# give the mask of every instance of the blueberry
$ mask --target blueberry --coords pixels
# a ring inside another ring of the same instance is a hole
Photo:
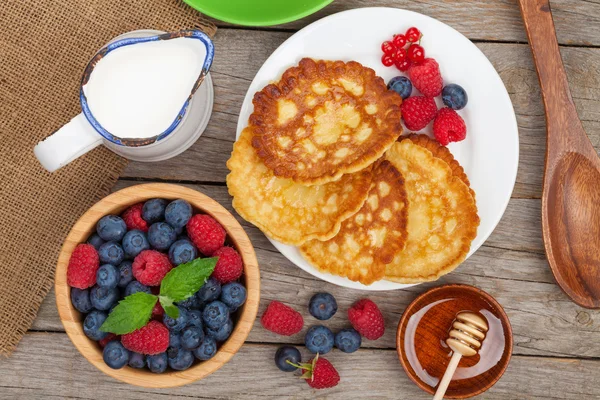
[[[334,335],[330,329],[322,325],[317,325],[310,328],[307,332],[305,336],[305,345],[308,350],[313,353],[326,354],[333,348],[334,344]]]
[[[132,271],[132,262],[128,261],[125,261],[120,264],[119,269],[119,280],[117,286],[121,288],[123,288],[127,287],[129,283],[133,280]]]
[[[194,294],[182,302],[178,302],[177,305],[183,307],[187,309],[197,309],[200,307],[200,303],[196,296]]]
[[[214,278],[209,278],[204,284],[197,293],[197,297],[201,304],[204,304],[212,301],[218,299],[221,293],[221,284]]]
[[[83,329],[86,336],[93,340],[97,341],[101,340],[105,338],[107,334],[106,332],[100,331],[99,327],[103,324],[107,317],[107,315],[104,311],[92,310],[85,318],[83,324]]]
[[[164,373],[168,365],[168,360],[166,352],[165,352],[154,355],[148,355],[146,358],[146,363],[151,372],[156,373]]]
[[[90,290],[90,299],[92,304],[95,309],[100,310],[108,310],[118,301],[119,297],[119,290],[116,288],[110,288],[95,286]]]
[[[348,329],[343,329],[336,334],[334,342],[336,347],[343,352],[348,353],[352,353],[358,350],[361,345],[361,337],[359,333],[355,329],[351,328],[346,328]]]
[[[124,297],[126,297],[132,294],[139,292],[144,292],[150,294],[151,294],[151,289],[147,286],[144,285],[137,281],[131,281],[126,287],[124,293]]]
[[[468,97],[466,92],[460,85],[454,84],[448,84],[443,88],[442,95],[442,99],[444,104],[450,108],[457,110],[463,109],[467,105],[468,101]]]
[[[151,225],[148,231],[148,240],[151,246],[156,249],[162,251],[166,250],[175,242],[177,235],[175,229],[168,224],[164,222],[158,222],[152,225]]]
[[[201,327],[203,326],[202,321],[202,312],[198,310],[189,310],[188,313],[188,321],[187,325],[190,326],[194,326]]]
[[[317,293],[311,297],[309,304],[309,311],[312,316],[319,320],[328,320],[336,313],[338,308],[337,303],[334,297],[328,293],[324,292],[322,293]]]
[[[277,367],[281,370],[285,372],[294,372],[298,368],[289,364],[288,361],[295,364],[299,364],[301,361],[301,356],[300,352],[296,347],[292,346],[282,346],[276,351],[275,356],[275,363]]]
[[[203,341],[199,347],[192,352],[196,358],[203,361],[208,360],[216,354],[217,350],[217,345],[215,339],[207,336]]]
[[[144,355],[139,353],[131,352],[129,358],[128,366],[135,368],[140,369],[145,367],[145,357]]]
[[[190,204],[186,201],[182,199],[178,199],[168,204],[165,210],[165,220],[168,224],[177,229],[183,228],[188,222],[192,215],[192,208]]]
[[[127,227],[124,221],[121,217],[114,215],[106,215],[99,220],[96,226],[97,233],[103,240],[108,241],[121,241],[127,231]]]
[[[201,343],[204,338],[204,333],[202,327],[194,326],[185,327],[181,333],[181,348],[188,350],[192,350],[198,347]]]
[[[145,233],[139,230],[132,230],[126,233],[122,241],[123,249],[126,255],[131,258],[135,258],[139,253],[150,248],[150,245],[147,238]]]
[[[169,336],[169,347],[174,347],[176,348],[181,347],[181,334],[176,332],[170,331]]]
[[[98,269],[96,273],[96,282],[98,286],[108,288],[113,288],[117,287],[120,275],[119,272],[115,266],[110,264],[102,264]]]
[[[187,324],[189,319],[187,311],[183,307],[178,307],[179,311],[179,315],[178,318],[174,319],[170,317],[165,313],[163,317],[163,322],[168,329],[174,332],[180,332]]]
[[[226,304],[220,301],[214,301],[208,304],[207,304],[203,311],[203,321],[206,326],[211,329],[216,330],[222,327],[226,323],[229,318],[229,310]]]
[[[95,233],[89,237],[87,241],[87,243],[93,245],[96,249],[97,250],[99,249],[101,245],[105,243],[105,239],[104,241],[97,233]]]
[[[231,334],[233,329],[233,321],[229,318],[224,325],[216,329],[212,329],[206,326],[205,332],[207,336],[214,338],[217,342],[221,342],[227,340]]]
[[[164,217],[165,210],[167,203],[167,201],[163,199],[150,199],[144,203],[142,210],[142,217],[148,224],[152,224],[156,222],[163,221]]]
[[[171,348],[167,350],[168,360],[168,364],[172,369],[180,371],[188,369],[192,364],[194,360],[193,352],[180,348]]]
[[[189,239],[179,239],[170,246],[168,254],[169,254],[169,259],[174,266],[177,266],[191,261],[198,257],[198,253],[196,248]]]
[[[403,100],[407,99],[411,95],[413,87],[411,81],[407,77],[403,76],[398,76],[393,78],[389,81],[387,86],[389,90],[393,90],[401,96]]]
[[[116,340],[112,340],[104,347],[103,354],[103,359],[106,364],[111,368],[115,369],[119,369],[123,367],[128,363],[130,354],[128,350],[124,348],[120,341]]]
[[[71,301],[74,307],[80,312],[85,314],[91,311],[93,307],[91,303],[88,289],[83,289],[85,290],[75,288],[71,288],[71,294],[70,292]]]
[[[239,283],[235,282],[232,282],[227,284],[222,287],[222,292],[220,297],[222,302],[226,304],[229,308],[230,312],[234,312],[246,301],[247,293],[245,287]]]
[[[111,241],[105,243],[101,245],[98,251],[99,259],[101,264],[105,264],[120,265],[124,258],[124,252],[122,247],[116,242]]]

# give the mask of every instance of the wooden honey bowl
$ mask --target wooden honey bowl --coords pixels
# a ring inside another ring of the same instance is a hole
[[[260,277],[258,264],[252,244],[242,227],[228,211],[214,200],[195,190],[173,184],[144,184],[126,188],[112,194],[99,201],[80,217],[71,230],[64,243],[58,259],[55,280],[56,303],[61,321],[68,335],[75,346],[88,361],[103,372],[121,381],[134,385],[151,388],[164,388],[180,386],[204,378],[217,370],[230,360],[241,347],[249,334],[257,316],[260,294]],[[221,345],[214,357],[207,361],[197,362],[185,371],[168,370],[160,375],[145,369],[135,369],[128,366],[118,370],[112,369],[104,363],[101,349],[96,342],[88,338],[83,331],[81,314],[72,305],[70,299],[70,288],[67,283],[67,267],[72,252],[79,243],[84,243],[95,230],[96,223],[103,216],[109,214],[119,214],[132,205],[152,198],[185,199],[197,210],[212,216],[223,226],[227,233],[227,243],[235,248],[241,255],[244,266],[244,272],[241,279],[247,290],[247,300],[238,313],[233,331],[228,340]]]

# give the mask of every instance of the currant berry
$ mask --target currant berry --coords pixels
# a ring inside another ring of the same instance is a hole
[[[411,62],[407,59],[406,59],[395,64],[396,68],[401,71],[403,72],[407,71],[410,67],[411,66]]]
[[[398,49],[402,49],[406,44],[407,43],[407,39],[405,35],[401,34],[397,34],[396,36],[395,34],[392,40],[393,45]]]
[[[386,54],[384,54],[381,59],[382,64],[387,67],[389,67],[393,65],[394,64],[394,60],[393,59],[390,55]]]
[[[413,62],[416,63],[422,62],[425,58],[425,53],[423,47],[417,44],[413,44],[408,48],[407,55],[408,59]]]
[[[421,36],[421,32],[415,27],[412,27],[407,30],[406,35],[406,39],[411,43],[418,42]]]
[[[384,54],[392,54],[395,50],[394,46],[391,41],[386,41],[382,43],[381,48]]]
[[[394,61],[394,63],[397,63],[403,61],[407,58],[407,53],[405,49],[396,49],[396,51],[391,55]]]

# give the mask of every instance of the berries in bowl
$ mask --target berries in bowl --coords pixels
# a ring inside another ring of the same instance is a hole
[[[57,305],[65,330],[79,351],[95,366],[112,377],[128,383],[146,387],[173,387],[193,382],[217,370],[237,352],[247,337],[255,320],[258,308],[260,279],[256,257],[249,239],[235,218],[217,202],[194,190],[176,185],[148,184],[130,187],[109,195],[89,209],[76,223],[65,241],[58,260],[55,282]]]

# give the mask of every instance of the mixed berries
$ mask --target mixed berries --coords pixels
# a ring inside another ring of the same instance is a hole
[[[301,363],[301,353],[296,347],[287,345],[280,347],[275,354],[274,360],[276,367],[285,372],[302,371],[302,376],[310,386],[317,389],[330,388],[335,386],[339,383],[340,377],[334,366],[321,355],[331,352],[334,347],[345,353],[352,353],[358,350],[363,342],[361,336],[371,340],[375,340],[381,337],[385,330],[383,317],[375,303],[367,299],[363,299],[356,302],[348,311],[348,319],[353,327],[343,329],[334,334],[328,327],[320,324],[310,327],[306,333],[304,341],[307,351],[317,355],[306,363]],[[264,328],[278,334],[287,335],[292,335],[302,330],[304,322],[301,314],[292,308],[278,301],[271,301],[260,320]],[[331,294],[323,292],[313,295],[308,306],[309,313],[316,319],[321,321],[328,320],[336,314],[338,307],[336,300]]]
[[[83,314],[83,329],[86,336],[97,342],[103,350],[103,359],[109,367],[118,369],[128,365],[133,368],[146,368],[155,373],[164,373],[168,368],[180,371],[189,368],[197,360],[203,361],[211,359],[216,353],[221,343],[228,339],[233,330],[238,311],[246,301],[247,290],[240,280],[243,273],[243,260],[234,248],[227,245],[227,235],[225,229],[209,215],[197,213],[186,200],[152,199],[129,207],[120,215],[106,215],[99,220],[95,231],[84,244],[79,244],[72,253],[67,272],[67,280],[71,290],[70,296],[73,307]],[[199,282],[188,294],[173,302],[161,303],[168,294],[163,284],[167,280],[179,282],[176,277],[183,276],[187,273]],[[139,320],[136,327],[131,329],[124,328],[118,319],[124,310],[130,310],[132,320]],[[144,305],[147,319],[135,311]],[[203,276],[197,275],[196,265],[207,274]],[[126,308],[134,301],[137,307]],[[197,261],[206,262],[200,267]]]
[[[420,42],[423,35],[417,27],[411,27],[403,34],[397,34],[390,40],[383,42],[381,48],[383,53],[382,60],[383,65],[387,67],[394,65],[398,70],[405,72],[408,76],[398,76],[391,79],[388,84],[388,89],[393,90],[401,96],[403,101],[401,106],[402,118],[407,129],[414,131],[420,131],[433,122],[433,134],[440,144],[447,145],[452,142],[457,142],[465,139],[467,134],[465,122],[455,110],[461,110],[467,105],[468,99],[467,93],[460,85],[454,84],[444,85],[439,65],[435,59],[426,57],[426,52]],[[446,107],[439,109],[435,101],[438,96],[442,96],[442,102]],[[413,86],[422,96],[412,96]]]

